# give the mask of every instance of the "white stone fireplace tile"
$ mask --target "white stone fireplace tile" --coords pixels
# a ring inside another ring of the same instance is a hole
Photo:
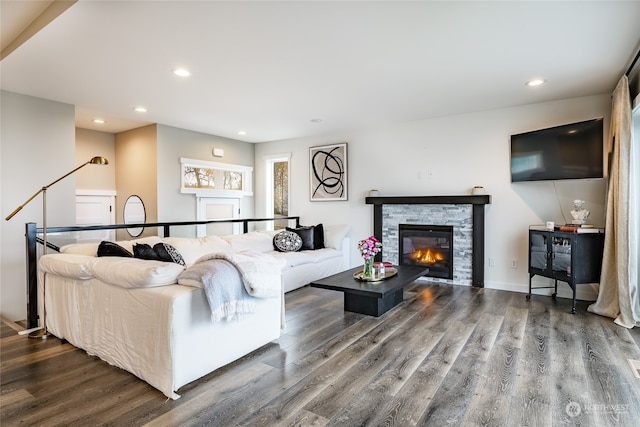
[[[473,243],[472,230],[473,226],[472,205],[464,204],[406,204],[389,204],[382,206],[382,229],[383,259],[397,265],[399,261],[399,237],[398,232],[399,224],[412,224],[445,225],[453,227],[454,242],[453,271],[453,279],[445,279],[432,277],[428,279],[437,282],[472,286],[472,261]]]

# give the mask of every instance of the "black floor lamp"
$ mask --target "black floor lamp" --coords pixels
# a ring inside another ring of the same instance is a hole
[[[47,212],[46,193],[48,188],[77,171],[88,164],[107,165],[109,161],[105,158],[100,156],[96,156],[57,179],[49,184],[44,186],[6,217],[5,220],[9,220],[19,212],[25,206],[30,202],[38,195],[42,192],[43,210],[43,254],[46,254],[47,250],[47,224],[46,220],[47,216]],[[41,326],[19,332],[20,335],[29,334],[30,339],[31,338],[47,339],[51,334],[47,331],[46,318],[46,283],[43,283],[43,321]]]

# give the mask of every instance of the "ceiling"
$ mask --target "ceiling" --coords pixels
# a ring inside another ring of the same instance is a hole
[[[429,118],[611,92],[640,46],[640,1],[536,1],[532,2],[384,1],[251,1],[79,1],[69,5],[0,61],[1,89],[76,105],[76,127],[116,133],[153,122],[249,142],[260,142],[318,135]],[[1,1],[3,51],[7,40],[12,39],[52,2]],[[182,66],[192,71],[189,78],[176,77],[171,71]],[[524,84],[536,76],[547,81],[535,89]],[[134,112],[135,105],[147,107],[147,113]],[[107,121],[102,126],[91,122],[96,117]]]

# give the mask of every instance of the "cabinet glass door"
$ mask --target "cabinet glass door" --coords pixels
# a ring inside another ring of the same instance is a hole
[[[547,241],[548,237],[546,233],[531,233],[530,248],[530,267],[541,270],[547,270]]]
[[[570,275],[571,273],[571,254],[572,242],[570,238],[564,237],[555,237],[554,235],[552,242],[552,270],[555,272],[561,272]]]

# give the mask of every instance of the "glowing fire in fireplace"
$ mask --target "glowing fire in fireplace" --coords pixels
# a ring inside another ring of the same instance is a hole
[[[410,256],[413,261],[420,263],[424,265],[432,265],[444,260],[444,256],[439,251],[434,250],[430,249],[419,249],[414,251]]]

